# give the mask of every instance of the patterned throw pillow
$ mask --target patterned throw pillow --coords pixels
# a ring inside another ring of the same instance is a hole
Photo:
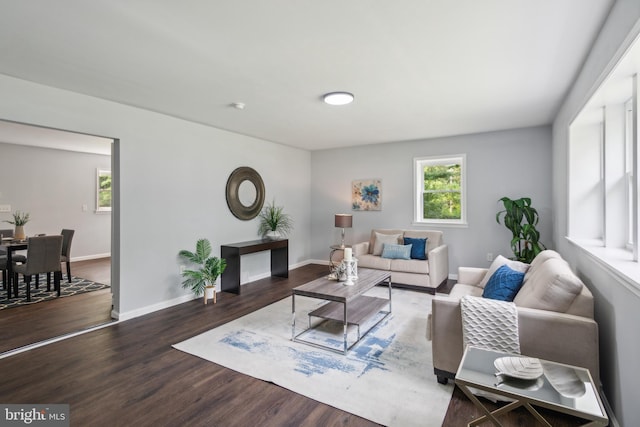
[[[522,285],[525,273],[513,270],[506,265],[503,265],[491,276],[484,289],[482,297],[505,301],[512,302]]]
[[[421,260],[427,260],[426,250],[426,246],[427,238],[414,238],[404,237],[404,245],[412,244],[411,254],[411,258]]]
[[[386,243],[383,245],[382,258],[395,259],[404,259],[409,260],[411,256],[411,250],[412,244],[406,245],[392,244]]]

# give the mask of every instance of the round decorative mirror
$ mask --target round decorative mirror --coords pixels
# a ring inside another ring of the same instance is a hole
[[[249,220],[255,218],[261,211],[264,203],[265,193],[264,183],[258,172],[249,167],[239,167],[232,172],[227,182],[226,189],[226,198],[228,206],[234,216],[242,220]]]

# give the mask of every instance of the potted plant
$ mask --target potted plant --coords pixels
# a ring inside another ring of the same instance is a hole
[[[15,225],[14,238],[17,240],[26,240],[26,235],[24,229],[25,224],[29,222],[30,218],[30,214],[25,212],[25,213],[19,211],[15,211],[12,215],[13,215],[13,221],[9,220],[3,221],[10,224]]]
[[[199,265],[199,269],[185,269],[181,274],[185,278],[182,284],[183,288],[192,290],[197,297],[204,293],[204,303],[207,304],[208,299],[213,299],[214,305],[216,301],[215,283],[217,279],[224,271],[226,267],[226,260],[211,255],[212,249],[209,239],[199,239],[196,244],[196,250],[193,252],[186,250],[180,250],[179,256],[194,264]]]
[[[536,227],[539,217],[536,209],[531,206],[531,199],[525,197],[513,200],[507,197],[503,197],[499,200],[503,203],[505,209],[496,213],[496,221],[500,223],[501,215],[504,214],[503,218],[504,224],[512,233],[511,246],[516,259],[521,262],[530,263],[538,253],[547,248],[539,241],[540,234]]]
[[[293,221],[289,214],[284,213],[284,208],[280,206],[275,206],[275,200],[265,206],[259,215],[260,224],[258,232],[262,237],[266,237],[270,239],[276,239],[285,236],[293,230]]]

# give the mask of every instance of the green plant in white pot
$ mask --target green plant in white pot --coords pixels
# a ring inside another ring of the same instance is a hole
[[[24,226],[29,222],[30,218],[30,214],[25,212],[25,213],[19,211],[15,211],[12,215],[14,220],[7,220],[3,221],[15,226],[14,237],[17,240],[26,240],[26,234],[24,230]]]
[[[199,239],[196,244],[196,250],[193,252],[186,250],[180,250],[179,256],[194,264],[198,265],[199,269],[186,269],[181,273],[185,280],[181,283],[183,288],[192,290],[196,296],[204,295],[204,303],[207,304],[207,299],[212,299],[215,305],[216,301],[215,283],[217,279],[224,271],[226,267],[226,260],[211,255],[212,247],[208,239]]]
[[[284,208],[280,206],[275,206],[275,200],[268,204],[264,207],[259,215],[259,220],[260,220],[258,233],[263,237],[271,239],[276,239],[287,236],[293,229],[293,220],[289,214],[284,213]]]

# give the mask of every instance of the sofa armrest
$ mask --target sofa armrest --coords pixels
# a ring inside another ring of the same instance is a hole
[[[429,271],[429,279],[432,286],[438,286],[443,282],[448,279],[449,271],[448,249],[448,245],[444,244],[433,249],[428,253]]]
[[[356,258],[360,255],[367,254],[369,253],[369,243],[368,241],[366,242],[361,242],[353,245],[352,248],[353,256],[357,257]]]
[[[464,284],[477,286],[482,280],[487,273],[488,269],[484,268],[468,267],[458,267],[458,275],[457,282]]]
[[[462,327],[461,312],[459,299],[436,295],[432,301],[431,323],[430,330],[432,342],[432,355],[433,365],[435,369],[452,373],[456,373],[463,354]]]
[[[588,368],[596,384],[600,384],[599,367],[599,352],[598,325],[594,320],[585,317],[550,311],[518,307],[518,317],[521,349],[521,353],[530,356],[576,366]]]

